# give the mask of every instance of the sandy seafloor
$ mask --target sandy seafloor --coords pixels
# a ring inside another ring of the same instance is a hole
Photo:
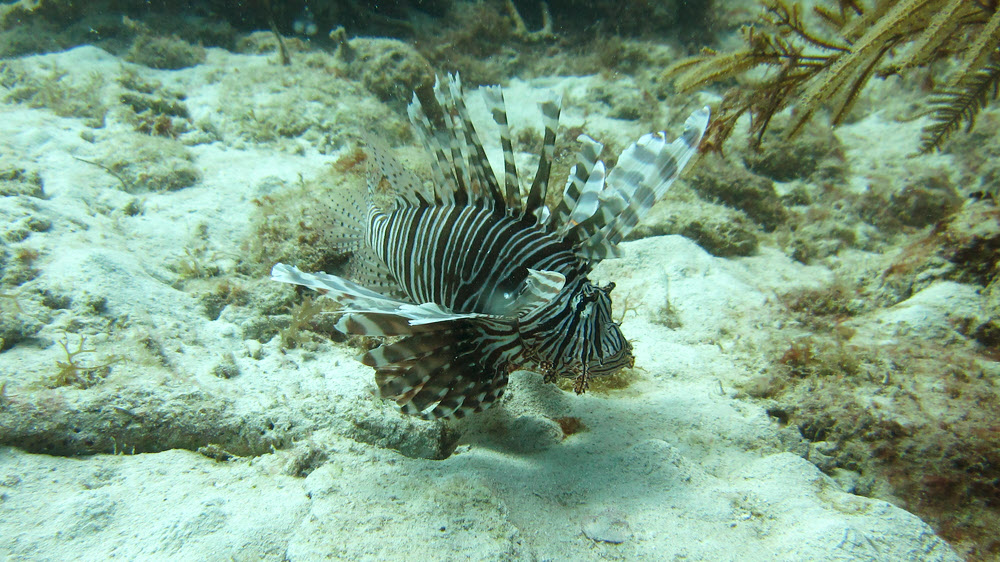
[[[71,81],[130,71],[183,94],[193,123],[214,123],[215,137],[185,144],[198,180],[183,189],[127,192],[116,178],[91,162],[107,161],[134,127],[109,112],[104,128],[92,129],[82,119],[10,102],[0,106],[0,152],[7,162],[39,173],[46,197],[10,196],[0,200],[4,223],[48,220],[18,243],[38,251],[34,277],[12,290],[21,310],[4,301],[3,315],[39,319],[39,331],[0,354],[2,432],[15,433],[61,455],[36,454],[12,447],[0,448],[0,558],[7,560],[284,560],[349,559],[394,560],[959,560],[959,556],[919,518],[887,502],[851,494],[850,473],[835,480],[806,459],[810,447],[793,427],[783,427],[752,401],[737,398],[733,384],[755,373],[742,352],[782,326],[775,319],[776,292],[821,286],[831,279],[827,267],[803,265],[764,245],[753,257],[718,259],[681,236],[655,236],[623,244],[625,258],[600,264],[593,278],[615,281],[618,308],[627,297],[632,308],[622,326],[635,348],[636,366],[628,388],[576,395],[542,383],[537,374],[517,372],[502,405],[444,432],[436,424],[408,419],[374,397],[373,373],[354,359],[357,349],[320,339],[308,346],[283,350],[279,337],[257,342],[243,337],[252,304],[228,306],[212,321],[176,264],[198,257],[217,275],[229,274],[246,250],[256,198],[283,192],[315,178],[352,147],[335,145],[319,153],[307,139],[278,148],[227,132],[225,105],[257,103],[281,90],[220,88],[226,77],[275,66],[275,55],[236,55],[210,48],[205,64],[177,71],[158,71],[126,63],[92,46],[21,60],[27,70],[57,64]],[[933,333],[979,297],[971,286],[941,282],[871,319],[871,323]],[[552,89],[573,92],[567,99],[583,99],[600,77],[554,78],[512,82],[506,93],[514,127],[538,126],[533,102]],[[839,130],[851,169],[867,169],[875,151],[891,151],[875,132],[914,131],[912,124],[886,122],[875,116]],[[51,387],[67,332],[71,350],[82,333],[95,351],[78,357],[85,366],[115,360],[95,384]],[[562,122],[583,124],[593,137],[623,145],[643,132],[634,124],[583,111],[569,102]],[[442,461],[433,458],[450,431],[465,433],[453,454]],[[555,419],[578,418],[585,429],[565,436]],[[100,93],[114,104],[120,92],[110,78]],[[201,454],[193,450],[211,443],[233,454]],[[470,107],[481,123],[484,109],[470,92]],[[667,302],[677,322],[660,322]],[[63,301],[44,308],[40,303],[46,296]],[[220,377],[219,363],[239,372]],[[497,143],[484,133],[493,158]],[[105,454],[74,455],[91,447]],[[125,212],[137,199],[141,213]]]

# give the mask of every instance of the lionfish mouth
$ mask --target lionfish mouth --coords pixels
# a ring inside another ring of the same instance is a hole
[[[613,355],[588,363],[588,376],[596,376],[611,375],[625,368],[630,368],[634,366],[635,359],[631,351],[631,345],[627,344]]]

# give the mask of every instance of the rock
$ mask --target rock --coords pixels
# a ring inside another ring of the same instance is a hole
[[[512,424],[508,431],[509,437],[507,444],[513,451],[521,453],[528,453],[541,451],[549,448],[557,444],[563,439],[564,435],[560,426],[557,422],[544,417],[529,415],[523,415],[514,419]]]
[[[782,182],[808,178],[817,172],[831,178],[843,176],[845,167],[842,147],[831,127],[820,125],[812,121],[808,123],[795,135],[787,138],[788,118],[782,115],[774,118],[769,126],[759,149],[747,149],[742,155],[744,163],[751,172]]]
[[[716,157],[707,159],[708,164],[697,168],[698,172],[690,177],[689,184],[702,198],[714,202],[719,202],[736,209],[741,210],[752,220],[769,233],[787,220],[788,214],[771,181],[765,177],[754,174],[739,166]]]
[[[900,191],[891,196],[891,208],[898,219],[904,225],[918,228],[922,228],[937,223],[957,210],[962,205],[962,200],[952,184],[946,182],[947,178],[926,178],[921,181],[906,186]]]
[[[42,179],[36,170],[28,170],[5,161],[0,163],[0,197],[14,196],[19,195],[25,195],[37,198],[44,198]]]
[[[398,40],[378,38],[356,38],[349,42],[352,57],[348,65],[348,76],[354,79],[360,80],[365,87],[383,101],[396,101],[404,104],[409,102],[413,92],[434,85],[434,73],[428,61],[411,46]]]
[[[177,37],[154,36],[143,34],[136,38],[126,56],[126,60],[152,68],[173,70],[191,67],[204,62],[206,55],[205,49],[197,45],[193,45]]]
[[[365,408],[359,408],[350,413],[358,417],[350,421],[354,429],[343,432],[346,436],[358,441],[397,451],[407,457],[439,460],[448,458],[455,449],[460,433],[452,426],[440,421],[429,421],[405,415],[387,408],[377,408],[377,402],[365,402]]]
[[[744,212],[727,206],[699,199],[690,189],[678,184],[673,191],[673,197],[654,206],[649,213],[628,236],[627,240],[635,240],[655,236],[679,234],[694,241],[705,250],[718,257],[727,257],[752,255],[758,248],[757,227]]]
[[[691,221],[679,232],[684,236],[693,240],[712,255],[719,257],[751,256],[757,250],[758,240],[752,229],[738,223],[722,223],[708,224],[697,221]]]
[[[121,182],[121,187],[128,193],[173,191],[194,185],[199,179],[200,175],[193,162],[193,155],[177,140],[135,133],[112,138],[105,148],[105,155],[98,160],[101,166],[111,171]]]

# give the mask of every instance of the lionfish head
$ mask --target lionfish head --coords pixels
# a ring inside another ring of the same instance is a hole
[[[577,293],[571,300],[573,312],[578,318],[578,324],[584,342],[581,361],[586,367],[585,371],[588,376],[610,375],[626,367],[631,367],[635,364],[631,345],[624,337],[617,322],[612,319],[612,301],[610,295],[615,286],[613,282],[602,287],[594,285],[589,282],[584,282]]]

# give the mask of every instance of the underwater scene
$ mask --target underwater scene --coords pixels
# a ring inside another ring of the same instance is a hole
[[[538,560],[853,560],[1000,561],[1000,4],[994,0],[392,0],[138,1],[0,0],[0,560]]]

